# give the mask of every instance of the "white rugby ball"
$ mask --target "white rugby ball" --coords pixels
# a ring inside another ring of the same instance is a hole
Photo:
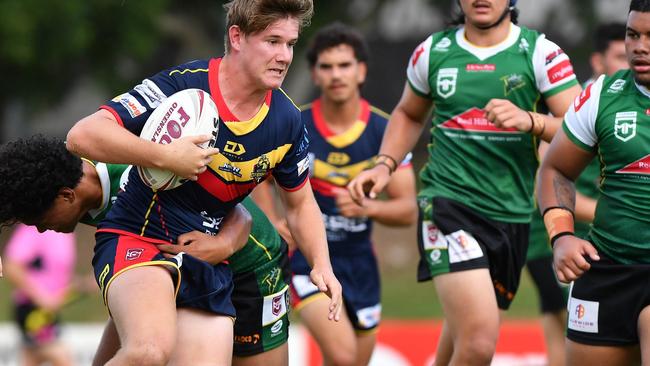
[[[219,117],[217,108],[210,95],[201,89],[187,89],[176,93],[164,100],[153,112],[147,120],[140,134],[141,138],[160,144],[168,144],[182,137],[201,135],[209,135],[213,138],[199,146],[203,148],[215,146],[219,128]],[[155,190],[167,190],[175,188],[188,181],[168,171],[154,168],[136,167],[140,177],[145,184]]]

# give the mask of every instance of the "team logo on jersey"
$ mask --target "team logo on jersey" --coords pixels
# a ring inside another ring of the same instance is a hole
[[[225,165],[219,166],[218,170],[219,169],[221,171],[233,174],[234,175],[241,178],[242,177],[241,170],[241,169],[228,163],[223,164]]]
[[[521,74],[513,74],[507,75],[502,77],[501,79],[504,83],[504,93],[506,97],[512,92],[525,86],[526,82]]]
[[[257,162],[255,164],[251,173],[251,177],[255,182],[259,184],[267,175],[270,168],[270,161],[267,156],[264,154],[259,157]]]
[[[451,40],[447,37],[445,37],[438,41],[434,47],[434,51],[441,52],[446,52],[448,51],[450,46],[451,46]]]
[[[523,53],[524,52],[528,52],[530,47],[529,44],[525,38],[522,38],[519,44],[519,51]]]
[[[437,78],[437,91],[440,97],[445,98],[445,99],[455,94],[456,89],[456,85],[458,73],[458,68],[444,68],[439,70]]]
[[[617,171],[615,173],[624,174],[650,175],[650,153],[642,158],[632,163]]]
[[[348,164],[350,162],[350,158],[348,154],[341,152],[330,152],[327,158],[327,163],[331,164],[332,165],[338,165],[340,166]]]
[[[243,145],[242,144],[230,141],[227,141],[225,146],[223,150],[224,151],[238,156],[244,154],[246,151]]]
[[[637,114],[636,110],[631,112],[620,112],[616,113],[615,118],[615,123],[614,127],[615,131],[615,137],[621,141],[626,142],[633,138],[636,134],[636,128]]]
[[[622,79],[617,79],[612,83],[607,91],[609,93],[618,93],[622,91],[626,83],[626,80]]]

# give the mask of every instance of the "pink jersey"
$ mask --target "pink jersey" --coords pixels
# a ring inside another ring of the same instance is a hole
[[[75,259],[75,239],[74,234],[67,234],[50,231],[39,233],[35,226],[18,225],[15,230],[5,250],[4,260],[23,264],[27,267],[29,282],[47,296],[57,297],[65,295],[66,289],[69,285],[74,271]],[[17,301],[25,302],[27,297],[20,291],[16,291]]]

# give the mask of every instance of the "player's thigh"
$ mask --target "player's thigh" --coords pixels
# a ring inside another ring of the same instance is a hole
[[[487,336],[495,340],[498,335],[499,319],[499,311],[491,278],[488,269],[482,268],[448,273],[434,277],[434,284],[443,309],[450,333],[454,339],[460,336],[469,336],[476,333],[482,337]]]
[[[164,266],[143,266],[126,270],[118,276],[113,278],[107,292],[107,304],[113,319],[123,347],[140,347],[144,345],[150,346],[154,343],[154,351],[162,350],[166,352],[171,351],[176,335],[176,306],[174,296],[174,286],[170,273]]]
[[[582,366],[586,365],[593,366],[617,366],[638,365],[640,361],[639,358],[639,350],[637,346],[598,346],[579,343],[567,339],[567,366]]]
[[[638,319],[639,344],[642,362],[644,366],[650,365],[650,306],[646,306],[641,312]]]
[[[328,319],[329,307],[329,298],[322,293],[318,293],[307,299],[299,309],[299,314],[302,322],[308,329],[319,345],[326,358],[334,356],[337,352],[341,352],[345,351],[355,353],[356,336],[351,322],[345,308],[342,309],[340,322],[332,321]]]
[[[120,340],[114,323],[110,317],[106,324],[96,352],[93,358],[92,366],[101,366],[105,364],[116,354],[120,347]]]
[[[232,362],[233,366],[266,366],[271,365],[276,366],[285,366],[289,364],[288,347],[288,343],[285,342],[281,345],[268,351],[263,352],[252,356],[238,356],[234,355]]]
[[[179,308],[178,313],[176,342],[169,365],[193,365],[200,366],[205,365],[224,366],[231,365],[233,336],[233,318],[197,309]]]

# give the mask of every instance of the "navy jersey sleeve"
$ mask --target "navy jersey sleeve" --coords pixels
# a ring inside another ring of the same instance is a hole
[[[280,163],[273,171],[273,175],[279,185],[284,189],[288,191],[292,191],[297,190],[303,186],[307,181],[309,174],[309,159],[308,154],[309,140],[306,128],[300,117],[300,113],[297,109],[292,115],[294,119],[292,125],[295,126],[292,136],[291,147]]]
[[[190,88],[201,88],[202,86],[196,74],[207,73],[208,69],[207,61],[201,60],[177,66],[160,72],[146,79],[129,91],[117,96],[100,107],[111,112],[120,124],[134,134],[139,135],[146,121],[153,111],[163,100],[179,91]]]

